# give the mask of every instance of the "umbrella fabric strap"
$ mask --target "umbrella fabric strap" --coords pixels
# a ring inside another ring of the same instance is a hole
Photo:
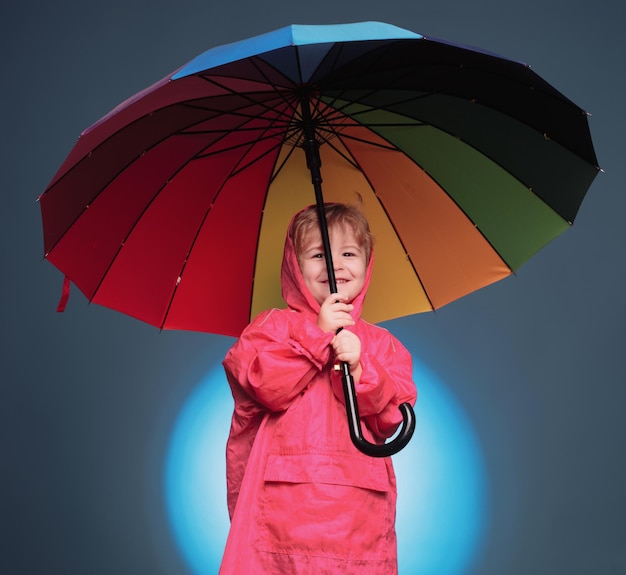
[[[57,312],[64,312],[69,298],[70,292],[70,280],[68,276],[65,276],[63,282],[62,293],[56,309]]]

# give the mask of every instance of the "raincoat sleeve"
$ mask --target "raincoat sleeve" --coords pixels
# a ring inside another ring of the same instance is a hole
[[[412,378],[412,359],[407,349],[391,334],[381,328],[377,328],[376,336],[361,337],[363,346],[361,356],[362,373],[359,381],[355,385],[360,417],[376,438],[383,439],[393,436],[402,420],[398,405],[407,402],[414,406],[417,396],[416,387]],[[333,370],[331,376],[334,395],[345,404],[340,370]]]
[[[330,361],[330,345],[333,335],[322,332],[319,327],[300,314],[288,311],[273,309],[260,315],[246,328],[237,342],[228,353],[223,363],[227,371],[248,395],[271,411],[282,411],[287,409],[293,401],[308,385],[311,381]]]

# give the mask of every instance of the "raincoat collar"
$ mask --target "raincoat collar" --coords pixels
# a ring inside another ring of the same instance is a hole
[[[291,236],[291,231],[296,214],[289,225],[285,242],[281,272],[281,281],[282,295],[289,308],[318,317],[320,305],[313,297],[303,279],[297,259],[294,245]],[[366,269],[366,273],[362,290],[351,303],[355,306],[351,315],[356,322],[360,317],[372,273],[374,256],[373,251]]]

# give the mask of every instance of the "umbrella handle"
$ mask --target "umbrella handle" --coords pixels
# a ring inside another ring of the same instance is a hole
[[[415,418],[412,406],[408,403],[404,403],[399,406],[403,420],[401,430],[393,440],[384,444],[374,444],[369,442],[363,437],[354,383],[349,366],[346,362],[341,362],[342,379],[350,436],[353,443],[357,449],[368,456],[377,457],[385,457],[390,456],[398,452],[407,445],[413,434],[415,427]],[[317,210],[327,269],[330,292],[337,293],[337,288],[330,246],[330,242],[324,208],[324,201],[322,192],[321,161],[319,150],[319,144],[315,136],[315,130],[311,116],[310,105],[307,94],[303,93],[300,101],[302,117],[304,138],[301,144],[305,152],[307,163],[315,193]]]
[[[408,444],[415,430],[415,416],[412,406],[408,403],[402,403],[399,407],[403,420],[401,430],[392,441],[384,444],[374,444],[367,441],[363,436],[353,378],[347,363],[343,362],[339,365],[342,372],[342,381],[350,436],[353,443],[358,450],[371,457],[387,457],[396,454]]]

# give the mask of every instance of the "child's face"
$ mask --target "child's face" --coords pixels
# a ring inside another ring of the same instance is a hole
[[[349,227],[335,226],[329,230],[332,257],[333,261],[338,292],[346,296],[349,303],[359,294],[363,287],[366,273],[366,254],[355,238],[353,230]],[[321,305],[330,293],[321,235],[318,230],[313,230],[306,237],[299,260],[301,272],[306,285],[317,302]]]

